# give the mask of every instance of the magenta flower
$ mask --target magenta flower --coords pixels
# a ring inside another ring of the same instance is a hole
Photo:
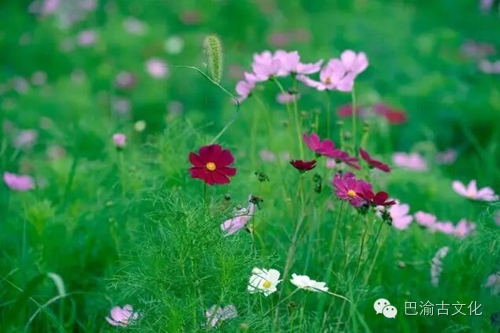
[[[393,153],[392,159],[394,164],[400,167],[405,168],[410,170],[423,171],[427,170],[427,163],[425,159],[421,155],[417,153],[411,153],[409,154],[401,152]]]
[[[391,216],[392,220],[392,225],[397,229],[402,230],[407,229],[413,220],[413,216],[408,214],[410,208],[408,204],[401,204],[397,199],[396,203],[390,207],[389,212]]]
[[[117,133],[113,135],[113,142],[116,148],[121,149],[123,149],[126,145],[126,135],[122,133]]]
[[[402,110],[396,110],[384,103],[378,103],[372,106],[373,113],[374,113],[385,118],[390,124],[399,124],[404,123],[407,121],[407,117],[406,113]]]
[[[358,158],[351,156],[346,152],[339,149],[335,149],[331,151],[330,152],[327,156],[334,159],[337,163],[341,163],[341,162],[357,170],[360,170],[359,162]]]
[[[3,179],[6,185],[11,189],[15,191],[27,191],[32,189],[36,186],[32,177],[27,175],[18,175],[6,172],[4,172],[3,177]]]
[[[314,133],[313,133],[308,136],[305,132],[303,135],[303,139],[306,144],[310,150],[311,149],[314,152],[319,156],[320,155],[330,156],[330,155],[334,154],[335,148],[333,141],[326,139],[322,141],[320,139],[318,135]]]
[[[494,191],[489,187],[482,188],[478,190],[476,180],[471,180],[467,186],[467,187],[462,183],[458,181],[453,181],[452,186],[456,193],[464,197],[468,198],[472,200],[483,201],[495,201],[499,199],[498,195],[495,195]]]
[[[148,73],[154,78],[159,78],[157,79],[165,78],[168,74],[168,69],[165,62],[163,60],[156,58],[150,58],[146,63],[146,68]]]
[[[368,163],[370,167],[376,168],[382,171],[386,172],[390,172],[390,167],[387,165],[379,161],[372,158],[366,151],[361,148],[359,148],[359,152],[362,158]]]
[[[237,317],[237,311],[235,306],[233,305],[229,305],[225,307],[219,307],[215,305],[213,305],[210,309],[205,312],[205,315],[207,319],[207,325],[213,327],[214,327],[219,323],[225,320],[226,320]],[[214,310],[217,308],[217,311]]]
[[[111,317],[105,317],[109,324],[120,327],[125,327],[129,325],[133,321],[138,319],[138,313],[133,313],[133,307],[127,304],[122,309],[118,306],[112,308],[110,312]]]
[[[420,225],[424,227],[430,228],[432,226],[437,222],[437,217],[431,214],[421,211],[419,211],[414,214],[416,222]]]
[[[332,183],[335,189],[335,193],[337,197],[343,200],[349,201],[350,204],[355,207],[361,207],[365,201],[363,198],[358,195],[358,193],[363,193],[364,191],[371,190],[371,184],[365,181],[361,180],[357,180],[354,174],[349,172],[343,174],[337,173],[335,175]]]
[[[245,227],[249,221],[253,216],[255,209],[255,203],[251,201],[252,197],[251,195],[249,199],[249,204],[248,208],[243,208],[235,212],[234,217],[226,221],[221,224],[221,230],[225,231],[227,232],[225,236],[228,236],[233,234],[239,230]]]
[[[443,269],[442,267],[443,263],[442,261],[449,251],[449,247],[445,246],[445,247],[440,248],[436,253],[432,259],[431,264],[431,268],[430,272],[431,278],[431,283],[436,287],[437,287],[439,283],[439,279]]]

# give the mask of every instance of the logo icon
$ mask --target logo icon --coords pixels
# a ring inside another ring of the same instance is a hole
[[[391,318],[395,319],[396,316],[398,311],[397,310],[395,306],[390,305],[390,302],[386,299],[381,298],[381,299],[376,300],[374,304],[374,308],[376,312],[376,314],[381,314],[385,316],[387,318]]]

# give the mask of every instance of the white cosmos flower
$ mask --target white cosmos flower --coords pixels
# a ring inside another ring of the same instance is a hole
[[[307,276],[306,275],[302,275],[292,274],[292,279],[289,281],[296,286],[301,289],[318,292],[322,291],[323,292],[327,292],[329,288],[327,287],[325,282],[319,282],[311,279]]]
[[[280,274],[279,270],[271,269],[265,269],[253,268],[252,275],[249,280],[248,291],[252,293],[260,292],[267,296],[277,291],[276,285],[282,280],[279,280]]]

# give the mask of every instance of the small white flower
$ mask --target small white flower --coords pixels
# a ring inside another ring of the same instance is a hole
[[[145,130],[146,126],[146,122],[144,120],[140,120],[138,121],[134,124],[134,128],[137,132],[141,132]]]
[[[311,279],[307,276],[306,275],[302,275],[292,274],[292,279],[289,281],[297,287],[301,289],[318,292],[327,292],[329,288],[327,287],[325,282],[319,282]]]
[[[262,292],[266,297],[273,293],[277,291],[276,285],[282,280],[279,280],[280,274],[279,270],[271,269],[265,269],[253,268],[252,275],[249,280],[248,291],[251,293]]]

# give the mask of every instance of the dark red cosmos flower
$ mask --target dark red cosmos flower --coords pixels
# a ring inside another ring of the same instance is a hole
[[[335,150],[335,146],[334,142],[328,139],[321,141],[318,135],[314,133],[313,133],[308,136],[308,135],[304,133],[303,135],[303,139],[306,144],[309,148],[310,149],[318,155],[323,155],[327,156]]]
[[[290,161],[290,163],[291,165],[301,172],[303,172],[311,170],[315,168],[316,164],[316,160],[307,161],[299,160],[294,160]]]
[[[189,160],[193,166],[193,167],[189,169],[192,178],[201,179],[210,185],[219,184],[226,184],[230,182],[229,177],[235,176],[237,170],[228,166],[234,162],[234,158],[229,150],[222,149],[220,145],[215,144],[201,147],[198,152],[198,155],[191,152],[189,155]]]
[[[352,167],[357,170],[360,170],[359,162],[358,158],[350,156],[349,155],[348,153],[339,149],[334,149],[334,150],[330,152],[327,156],[334,159],[338,163],[342,162]]]
[[[372,206],[387,206],[394,205],[396,202],[393,200],[388,201],[389,196],[387,192],[380,191],[375,194],[374,193],[371,188],[367,187],[362,187],[359,192],[356,193],[359,197]]]
[[[385,172],[390,172],[390,170],[391,170],[389,166],[379,161],[372,158],[371,157],[366,151],[361,148],[359,148],[359,152],[362,158],[372,167],[376,168]]]

